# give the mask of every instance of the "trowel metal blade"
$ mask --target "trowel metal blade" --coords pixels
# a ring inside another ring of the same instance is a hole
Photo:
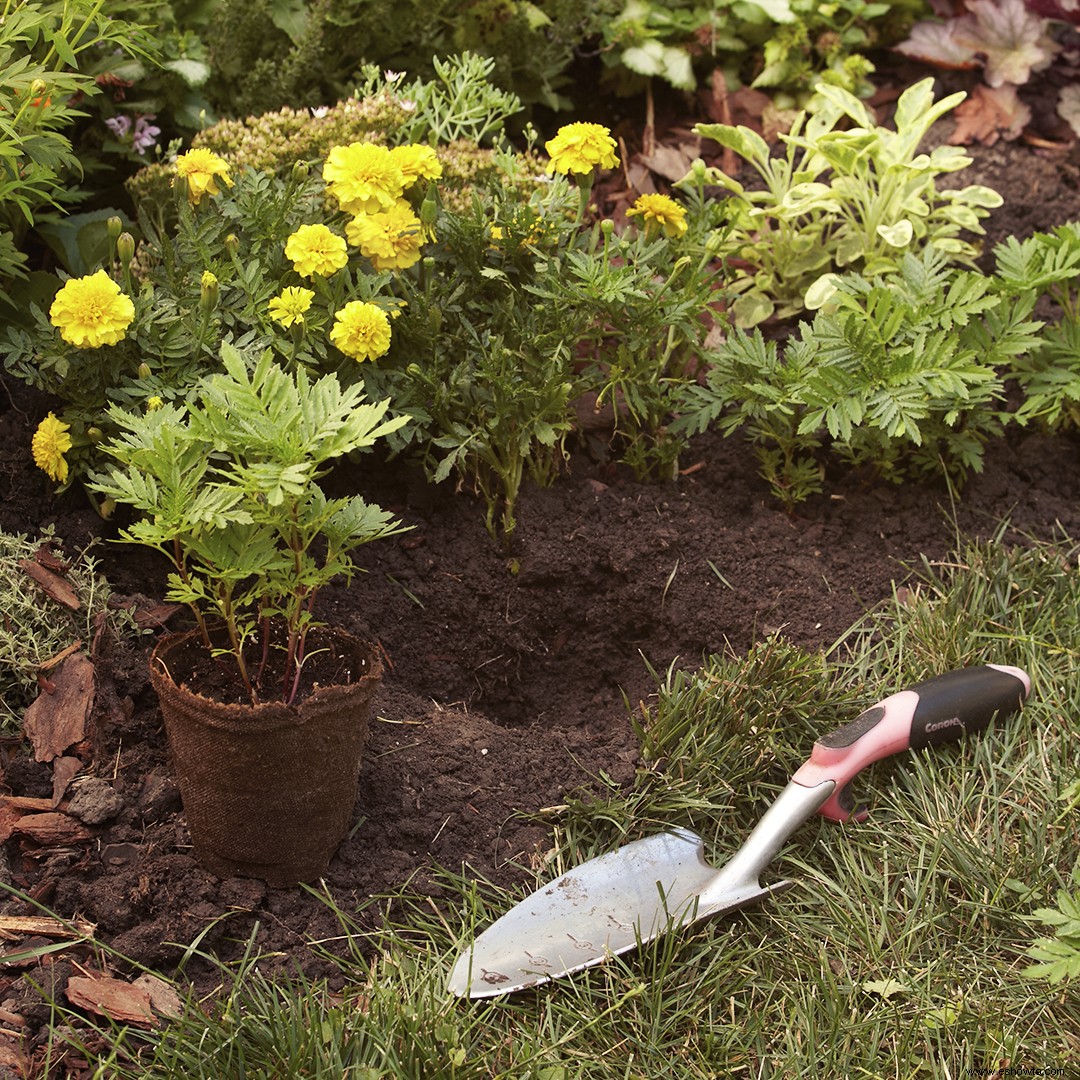
[[[703,890],[716,881],[719,871],[705,862],[703,840],[689,830],[679,829],[641,839],[579,866],[530,895],[485,930],[457,960],[448,984],[452,993],[473,998],[491,997],[534,986],[597,964],[650,941],[668,931],[740,907],[790,886],[788,880],[765,888],[746,882],[709,899],[707,907],[698,901]]]

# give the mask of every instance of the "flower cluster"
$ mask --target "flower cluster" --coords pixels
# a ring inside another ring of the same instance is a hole
[[[162,130],[150,122],[157,118],[152,114],[144,115],[139,113],[134,120],[123,113],[105,120],[106,125],[122,144],[130,140],[132,150],[142,157],[147,150],[155,146]]]
[[[331,148],[323,168],[328,193],[353,220],[346,226],[346,237],[378,271],[406,269],[420,260],[424,229],[407,196],[424,181],[436,181],[442,176],[442,166],[435,150],[428,145],[410,144],[390,148],[374,143],[355,143]]]

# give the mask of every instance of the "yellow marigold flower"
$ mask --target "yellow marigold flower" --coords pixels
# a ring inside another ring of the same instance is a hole
[[[686,208],[673,199],[663,194],[644,194],[639,197],[627,212],[627,217],[641,215],[647,232],[659,227],[665,236],[671,238],[683,235],[687,231]]]
[[[292,262],[297,273],[306,278],[316,275],[329,276],[346,265],[348,261],[347,247],[345,239],[332,232],[325,224],[309,224],[300,226],[288,239],[285,246],[285,254]]]
[[[328,190],[344,211],[351,214],[376,213],[390,208],[402,196],[406,183],[402,169],[388,148],[374,143],[352,143],[331,148],[324,165],[323,174]]]
[[[313,291],[299,287],[285,287],[279,296],[272,298],[269,302],[269,312],[271,318],[287,328],[297,324],[304,324],[304,315],[310,307],[315,295]]]
[[[148,411],[156,411],[164,407],[164,401],[160,396],[154,395],[147,398],[146,403],[146,407]]]
[[[420,259],[423,240],[420,220],[405,200],[399,200],[391,209],[382,213],[358,216],[346,225],[346,235],[350,243],[359,248],[363,255],[369,259],[376,270],[403,269],[412,266]]]
[[[434,148],[424,144],[408,144],[392,148],[391,153],[393,160],[401,170],[404,178],[404,187],[408,189],[421,179],[434,180],[441,178],[443,171],[442,165]]]
[[[330,340],[342,353],[359,361],[372,360],[386,353],[390,347],[391,337],[390,321],[385,311],[372,303],[364,301],[352,301],[336,313],[334,325],[330,333]]]
[[[45,472],[53,481],[61,483],[67,481],[69,469],[64,454],[73,446],[69,433],[69,425],[61,421],[51,412],[41,422],[32,438],[32,453],[35,464]]]
[[[606,169],[615,167],[620,163],[616,153],[616,143],[607,127],[592,123],[577,122],[561,127],[553,139],[544,144],[550,159],[546,172],[588,174],[598,167]]]
[[[177,177],[187,182],[189,200],[194,204],[198,205],[204,195],[214,196],[220,193],[219,180],[229,187],[233,186],[229,164],[214,152],[205,148],[195,148],[177,157],[175,166]]]
[[[108,275],[104,270],[99,270],[92,275],[69,279],[56,294],[50,309],[50,322],[59,329],[62,339],[75,346],[95,348],[105,344],[115,344],[123,339],[135,313],[133,302]]]

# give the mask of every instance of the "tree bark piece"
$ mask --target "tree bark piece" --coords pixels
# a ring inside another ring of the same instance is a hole
[[[84,740],[94,693],[94,665],[84,653],[78,652],[65,658],[52,675],[52,692],[42,691],[27,709],[24,721],[24,730],[34,747],[36,762],[46,762],[60,756],[70,747]]]

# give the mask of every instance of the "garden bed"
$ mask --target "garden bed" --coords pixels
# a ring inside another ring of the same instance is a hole
[[[946,559],[960,536],[991,535],[1005,522],[1007,541],[1080,534],[1080,477],[1075,439],[1015,430],[988,450],[984,471],[954,496],[944,482],[895,487],[852,472],[829,475],[825,490],[788,515],[772,502],[747,444],[710,433],[693,439],[676,482],[646,485],[590,453],[598,444],[583,436],[575,443],[568,473],[549,489],[525,488],[512,553],[500,552],[484,529],[481,508],[469,494],[433,485],[401,462],[379,463],[374,457],[333,477],[343,491],[358,490],[399,515],[414,530],[363,550],[365,573],[321,596],[320,617],[379,640],[388,670],[377,700],[354,825],[324,881],[335,903],[347,913],[408,882],[413,892],[438,894],[437,866],[512,886],[525,882],[552,844],[546,809],[633,779],[639,751],[629,715],[655,688],[649,668],[696,667],[705,653],[745,649],[772,632],[808,648],[828,648],[863,611],[887,599],[922,559]],[[86,841],[57,846],[17,837],[7,842],[8,881],[57,913],[95,923],[97,938],[135,961],[167,972],[194,938],[226,959],[237,954],[257,922],[256,947],[274,956],[263,968],[329,974],[308,945],[341,933],[330,907],[304,889],[270,889],[250,879],[216,880],[195,862],[168,766],[160,714],[145,668],[152,638],[120,641],[98,656],[93,761],[84,772],[109,780],[123,806]],[[29,439],[48,404],[10,384],[0,404],[0,529],[30,533],[51,522],[73,551],[95,536],[113,537],[76,489],[57,499],[28,454]],[[971,151],[978,161],[960,180],[987,184],[1005,195],[1005,205],[989,219],[989,242],[1058,225],[1080,214],[1078,153],[1047,154],[1004,143]],[[150,610],[163,593],[166,565],[142,551],[105,544],[94,550],[114,591]],[[2,769],[5,793],[46,798],[53,792],[52,769],[34,762],[24,745],[8,744]],[[31,992],[8,973],[3,993],[32,1019]],[[49,964],[51,986],[72,970],[64,958]],[[217,975],[195,963],[185,973],[209,984]],[[822,731],[841,720],[822,702]],[[32,913],[12,900],[7,914]]]

